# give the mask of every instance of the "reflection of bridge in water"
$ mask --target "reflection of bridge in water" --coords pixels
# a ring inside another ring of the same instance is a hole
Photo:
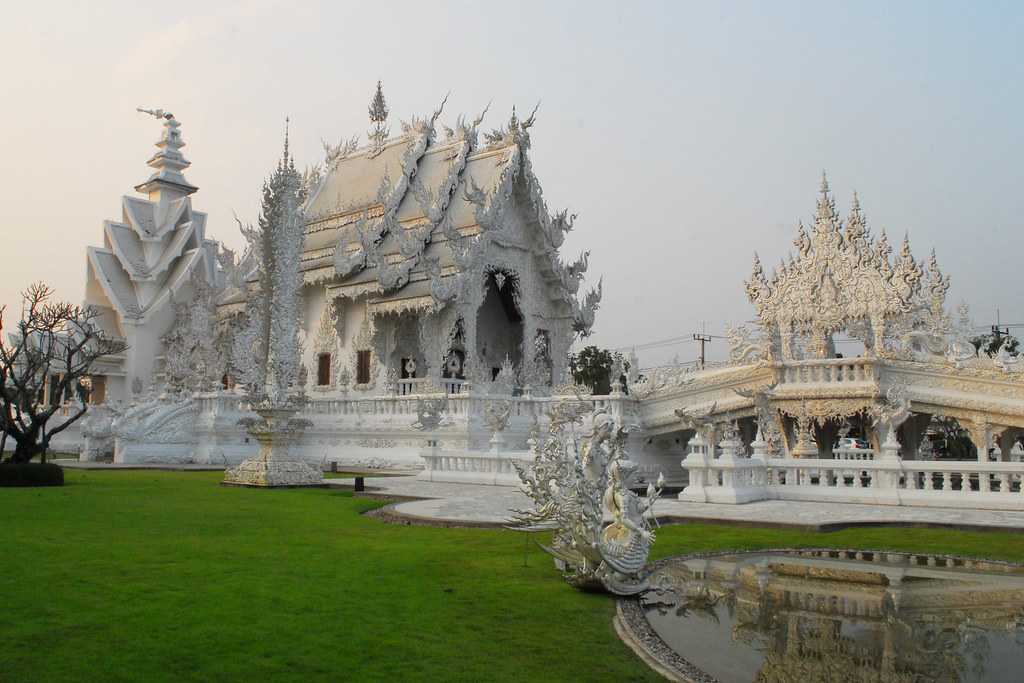
[[[742,679],[764,681],[813,680],[868,680],[893,681],[989,679],[990,674],[1018,670],[1024,658],[1024,576],[1019,569],[999,564],[934,556],[852,551],[801,551],[781,553],[753,553],[661,562],[651,579],[656,589],[644,597],[647,619],[664,642],[697,666],[725,680]],[[731,642],[719,648],[692,648],[727,627]]]

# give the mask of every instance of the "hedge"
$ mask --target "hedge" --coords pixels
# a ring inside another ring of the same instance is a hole
[[[0,465],[0,487],[11,486],[60,486],[64,484],[64,473],[61,467],[52,463],[5,463]]]

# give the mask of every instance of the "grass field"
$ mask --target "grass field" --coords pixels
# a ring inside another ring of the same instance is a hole
[[[549,560],[526,536],[510,531],[445,529],[391,525],[360,515],[377,504],[333,489],[263,490],[219,487],[216,472],[68,471],[64,488],[0,490],[0,558],[0,680],[318,680],[609,681],[659,680],[617,640],[612,627],[613,599],[579,593],[564,584]],[[942,552],[1024,561],[1024,537],[1015,533],[974,533],[924,529],[861,529],[822,534],[708,525],[663,527],[654,550],[657,557],[701,550],[809,545]]]

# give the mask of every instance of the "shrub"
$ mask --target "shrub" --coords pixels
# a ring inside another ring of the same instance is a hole
[[[64,484],[64,477],[63,470],[60,466],[50,463],[5,463],[0,465],[0,487],[9,486],[60,486]]]

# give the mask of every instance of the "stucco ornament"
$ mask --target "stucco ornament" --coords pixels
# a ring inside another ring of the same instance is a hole
[[[490,393],[495,395],[508,396],[512,395],[517,385],[518,372],[510,357],[506,355],[500,367],[500,369],[490,386]]]
[[[725,416],[717,413],[718,403],[714,402],[709,405],[684,407],[675,409],[674,413],[684,427],[692,429],[701,435],[706,443],[711,444],[715,443],[722,424],[725,422]]]
[[[764,337],[753,334],[751,330],[744,325],[733,326],[729,325],[725,330],[729,345],[729,363],[736,365],[743,365],[767,360],[769,356],[767,341]]]
[[[894,439],[898,428],[911,417],[911,405],[909,395],[909,386],[905,381],[895,380],[887,389],[884,399],[873,406],[867,411],[878,426],[882,427],[884,433],[883,440]]]
[[[767,453],[772,456],[777,456],[784,452],[783,424],[777,409],[773,407],[771,402],[772,392],[776,384],[754,389],[734,389],[735,394],[753,400],[760,440],[764,443]]]
[[[431,431],[452,424],[447,414],[448,408],[447,394],[434,398],[418,398],[417,403],[417,420],[412,424],[412,428],[422,431]]]
[[[98,461],[108,457],[113,458],[115,443],[115,436],[112,425],[122,412],[120,407],[112,403],[105,403],[90,408],[80,423],[81,432],[83,439],[83,443],[80,454],[80,460],[88,462]]]
[[[1005,372],[1019,372],[1024,371],[1024,359],[1019,355],[1013,354],[1007,349],[1010,339],[1008,336],[1001,344],[997,352],[993,357],[993,361],[996,367]]]
[[[499,433],[505,430],[511,417],[512,403],[510,400],[490,400],[485,403],[483,413],[483,422],[492,433]]]
[[[289,154],[287,133],[283,157],[264,189],[264,199],[259,224],[254,232],[261,246],[258,288],[250,296],[251,305],[250,332],[247,336],[253,340],[245,362],[250,369],[249,376],[263,380],[250,386],[250,397],[258,419],[245,418],[239,422],[260,445],[259,455],[225,471],[224,484],[263,487],[323,485],[322,474],[305,462],[290,458],[290,446],[311,422],[297,417],[298,405],[290,389],[299,378],[301,349],[300,336],[301,286],[300,263],[304,223],[300,205],[300,177]]]
[[[575,427],[583,422],[586,409],[584,402],[568,400],[560,403],[551,413],[549,434],[543,443],[532,442],[533,461],[530,467],[515,465],[525,491],[535,503],[531,510],[514,511],[513,527],[526,530],[554,529],[552,546],[541,546],[552,556],[568,582],[575,587],[587,590],[603,590],[620,595],[632,595],[648,589],[645,568],[647,556],[655,539],[652,510],[665,481],[659,476],[658,484],[649,484],[645,499],[631,492],[636,465],[628,459],[625,448],[628,429],[602,409],[588,413],[586,427],[579,435]],[[612,521],[605,522],[606,513]]]
[[[863,331],[865,344],[870,355],[883,356],[886,352],[886,341],[904,318],[918,309],[940,308],[948,284],[935,264],[926,272],[912,257],[908,239],[904,239],[896,259],[891,258],[892,251],[884,231],[876,241],[870,234],[856,194],[845,227],[839,216],[824,176],[811,233],[800,223],[795,244],[797,255],[779,266],[770,278],[766,277],[756,254],[750,280],[746,284],[747,294],[757,309],[760,323],[768,338],[776,340],[782,360],[799,359],[800,340],[807,355],[816,359],[834,356],[832,335],[842,330]]]
[[[219,292],[207,283],[207,278],[198,269],[192,272],[193,295],[191,301],[173,299],[174,320],[168,331],[161,339],[164,346],[164,380],[171,391],[209,391],[216,385],[227,370],[226,340],[218,332],[215,298]]]

